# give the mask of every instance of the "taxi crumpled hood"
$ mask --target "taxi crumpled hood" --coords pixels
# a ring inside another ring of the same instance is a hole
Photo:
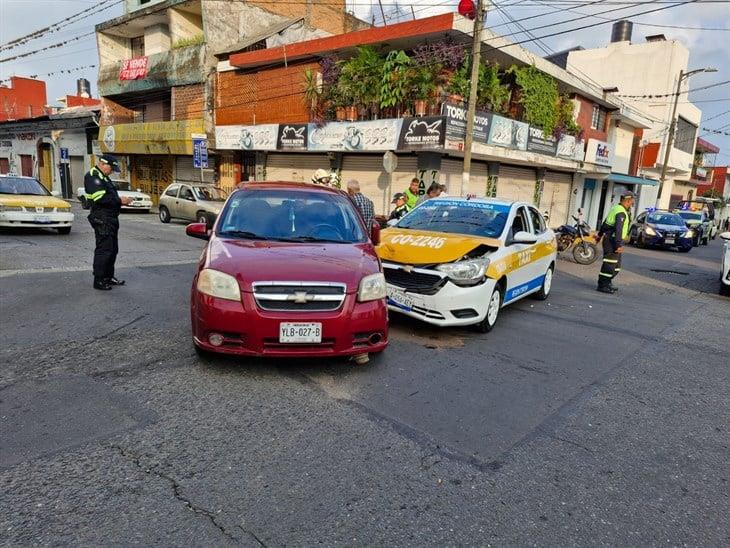
[[[209,243],[205,267],[221,271],[232,275],[238,279],[242,289],[248,292],[252,291],[252,283],[263,281],[310,282],[333,282],[346,283],[348,293],[356,292],[363,277],[380,271],[380,266],[371,244],[305,243],[292,243],[254,240],[213,238]]]
[[[52,196],[42,196],[17,194],[0,194],[0,204],[5,206],[16,207],[27,207],[31,208],[35,207],[52,208],[69,209],[70,205],[65,201],[59,198]]]
[[[495,249],[501,246],[501,242],[496,239],[465,235],[437,232],[406,229],[390,228],[381,231],[381,244],[375,249],[382,260],[414,265],[444,263],[456,261],[480,246],[486,246]]]

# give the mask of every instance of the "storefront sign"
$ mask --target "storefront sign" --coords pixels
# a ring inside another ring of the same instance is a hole
[[[447,103],[444,103],[442,111],[446,118],[446,147],[455,150],[463,150],[463,142],[466,136],[467,116],[467,110],[460,106]],[[492,113],[485,111],[477,111],[474,118],[474,127],[473,136],[474,142],[487,144],[488,140],[489,130],[492,117]]]
[[[612,159],[613,153],[611,145],[609,143],[593,139],[589,139],[587,144],[585,158],[585,162],[610,167],[612,164]]]
[[[546,137],[542,129],[534,126],[529,126],[526,151],[554,156],[555,156],[557,151],[557,140],[551,135]]]
[[[279,131],[279,124],[262,124],[258,125],[242,126],[243,125],[224,126],[216,126],[216,149],[245,150],[272,151],[277,150],[277,143]]]
[[[309,137],[308,150],[313,151],[384,151],[397,149],[398,137],[403,123],[403,119],[385,119],[372,121],[354,122],[330,122],[318,127],[314,124],[309,124]]]
[[[445,117],[420,117],[418,118],[408,118],[404,119],[400,134],[398,145],[398,149],[403,150],[426,149],[430,149],[443,147],[446,133],[445,122]]]
[[[308,134],[308,126],[305,124],[288,124],[279,126],[277,148],[279,150],[307,150]]]
[[[148,57],[145,56],[132,59],[127,59],[123,61],[120,69],[119,76],[119,81],[128,80],[144,79],[147,75],[148,71]]]
[[[99,145],[102,153],[151,154],[164,154],[193,155],[192,134],[204,132],[204,125],[202,120],[184,120],[178,121],[122,124],[107,126],[101,126],[99,131],[100,139]]]
[[[529,125],[525,123],[500,116],[493,115],[492,122],[489,134],[488,144],[506,147],[525,151],[527,147],[528,133]]]

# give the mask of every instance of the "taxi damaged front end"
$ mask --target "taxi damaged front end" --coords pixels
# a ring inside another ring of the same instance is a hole
[[[477,244],[474,248],[456,260],[431,264],[411,265],[383,259],[383,267],[387,284],[388,306],[392,310],[438,326],[450,326],[471,325],[482,321],[486,315],[489,299],[497,280],[491,277],[489,271],[491,262],[489,255],[497,248],[489,245]]]

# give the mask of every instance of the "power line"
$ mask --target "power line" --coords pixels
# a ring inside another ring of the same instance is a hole
[[[678,93],[677,92],[661,94],[649,94],[637,95],[619,94],[615,95],[616,97],[640,99],[641,98],[647,99],[660,98],[674,97],[685,94],[694,92],[701,91],[728,84],[730,80],[720,82],[713,84],[689,90],[682,91]]]
[[[725,115],[730,114],[730,110],[727,110],[704,120],[706,124],[706,122],[720,117]],[[720,128],[721,129],[723,129],[724,126]]]
[[[28,57],[48,50],[62,47],[72,42],[78,41],[84,38],[95,34],[95,30],[87,33],[65,40],[61,42],[40,48],[36,50],[1,59],[0,58],[0,63],[4,63],[18,59]]]

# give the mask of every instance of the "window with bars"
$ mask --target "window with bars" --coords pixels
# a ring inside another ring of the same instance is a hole
[[[681,117],[678,117],[677,122],[674,142],[673,143],[673,147],[681,151],[691,154],[693,153],[697,131],[698,127]]]
[[[607,112],[599,106],[594,104],[593,108],[591,122],[591,128],[600,131],[605,131],[606,120]]]
[[[141,36],[130,38],[131,58],[143,57],[145,54],[145,47],[144,36]]]

